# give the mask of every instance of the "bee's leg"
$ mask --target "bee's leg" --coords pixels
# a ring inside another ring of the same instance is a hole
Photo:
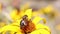
[[[23,33],[27,34],[29,33],[25,32]]]

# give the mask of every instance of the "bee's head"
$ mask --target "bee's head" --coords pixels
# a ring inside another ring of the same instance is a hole
[[[28,16],[26,15],[25,14],[22,18],[21,22],[20,23],[21,27],[27,26],[28,24]]]

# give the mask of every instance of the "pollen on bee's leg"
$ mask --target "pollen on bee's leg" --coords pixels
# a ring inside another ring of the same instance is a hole
[[[34,31],[36,29],[34,24],[33,23],[29,23],[29,25],[26,29],[26,33],[27,31],[28,33]]]
[[[25,31],[21,30],[21,33],[24,34],[24,32]]]

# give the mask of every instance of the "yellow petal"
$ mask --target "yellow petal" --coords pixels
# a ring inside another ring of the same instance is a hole
[[[43,20],[43,18],[42,18],[38,16],[36,17],[31,21],[36,25],[37,25],[40,20]]]
[[[15,9],[10,13],[10,17],[15,21],[19,20],[22,16],[23,18],[24,12],[25,11],[20,11],[18,15],[17,9]]]
[[[49,27],[39,23],[39,24],[36,25],[36,29],[44,28],[48,31],[50,31],[50,28]]]
[[[11,31],[11,34],[14,34],[12,33],[16,32],[20,34],[21,32],[20,28],[16,25],[8,25],[6,26],[2,28],[1,28],[0,32],[3,32],[4,34],[8,31]]]
[[[29,16],[28,17],[28,19],[31,19],[32,15],[32,9],[28,9],[25,11],[25,15]]]
[[[30,33],[31,34],[49,34],[51,33],[44,29],[39,29],[37,30],[36,30]]]
[[[19,16],[15,15],[17,14],[17,10],[15,9],[10,13],[10,17],[14,20]]]

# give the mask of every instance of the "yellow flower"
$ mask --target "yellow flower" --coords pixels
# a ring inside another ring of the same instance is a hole
[[[50,29],[46,26],[39,23],[40,20],[43,20],[43,18],[41,18],[38,16],[32,20],[33,24],[35,24],[35,27],[36,29],[30,33],[28,34],[50,34]],[[0,33],[3,32],[4,34],[9,31],[9,33],[14,34],[14,33],[19,34],[25,34],[21,32],[20,26],[20,22],[22,18],[19,20],[17,20],[17,23],[13,23],[2,28],[1,27]],[[29,10],[25,10],[27,11],[23,14],[26,15],[27,15],[29,20],[30,18],[31,20],[32,13],[31,9],[27,9]]]

